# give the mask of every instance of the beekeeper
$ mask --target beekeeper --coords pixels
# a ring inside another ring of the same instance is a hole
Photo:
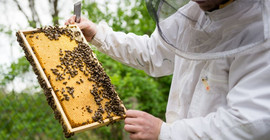
[[[270,49],[270,0],[193,0],[184,5],[185,1],[181,0],[147,0],[146,2],[149,12],[157,23],[157,28],[149,38],[147,35],[139,36],[131,33],[115,32],[103,22],[96,25],[84,17],[78,25],[82,30],[88,41],[97,47],[100,51],[125,64],[144,71],[154,77],[158,77],[173,74],[173,77],[166,112],[166,123],[157,118],[145,112],[133,110],[128,110],[124,129],[129,132],[131,139],[194,140],[198,139],[229,140],[247,139],[258,140],[270,140]],[[66,23],[66,24],[74,24],[74,15]]]

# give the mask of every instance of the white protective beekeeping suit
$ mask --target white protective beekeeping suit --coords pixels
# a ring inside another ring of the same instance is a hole
[[[236,0],[224,8],[209,12],[202,11],[195,2],[190,2],[170,15],[162,17],[162,12],[169,6],[171,1],[155,0],[147,1],[148,7],[154,11],[152,14],[157,21],[157,27],[151,37],[145,36],[137,36],[131,33],[127,34],[120,32],[115,32],[104,23],[99,23],[97,33],[91,43],[95,45],[99,50],[109,55],[113,58],[123,63],[136,68],[144,70],[148,74],[156,77],[173,74],[173,78],[167,106],[166,117],[166,121],[162,125],[159,139],[172,139],[176,140],[197,139],[212,139],[216,140],[223,139],[227,140],[250,139],[266,140],[270,139],[270,39],[270,0]],[[170,5],[178,5],[173,3]]]

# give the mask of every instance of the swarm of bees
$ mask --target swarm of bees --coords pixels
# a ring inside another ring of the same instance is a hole
[[[75,90],[74,87],[67,86],[68,82],[78,75],[78,72],[82,72],[86,76],[88,81],[92,82],[92,88],[89,92],[89,94],[93,95],[95,103],[98,107],[98,109],[93,111],[89,105],[85,106],[87,113],[93,114],[91,118],[93,122],[104,123],[103,119],[103,115],[106,111],[107,116],[105,118],[109,119],[111,123],[114,123],[112,113],[117,116],[121,116],[123,118],[125,114],[125,110],[120,99],[115,91],[113,86],[108,76],[105,72],[98,60],[94,57],[93,52],[88,45],[84,43],[82,39],[78,40],[77,38],[81,35],[79,31],[73,31],[68,28],[64,28],[57,26],[49,26],[42,28],[40,28],[32,33],[43,33],[47,36],[49,40],[59,40],[60,37],[64,35],[68,36],[71,40],[75,40],[78,45],[72,50],[59,50],[59,56],[60,64],[55,67],[50,69],[52,73],[56,76],[55,81],[61,81],[65,88],[55,90],[54,93],[61,93],[62,97],[60,100],[62,102],[66,101],[67,103],[71,99],[76,97],[78,95],[74,95]],[[67,131],[67,126],[65,125],[60,113],[55,104],[51,91],[52,89],[48,87],[45,81],[41,76],[35,64],[31,55],[30,55],[23,42],[23,40],[17,32],[17,40],[24,50],[26,57],[33,67],[34,71],[37,76],[39,83],[44,90],[48,103],[54,111],[55,117],[62,125],[65,137],[69,137],[75,134]],[[81,78],[75,82],[78,85],[83,84],[85,81]],[[101,103],[104,99],[108,100],[103,108]],[[82,125],[92,122],[88,120],[82,123]],[[32,38],[35,36],[31,35],[28,37]],[[49,81],[51,77],[49,75],[48,79]],[[36,35],[36,39],[40,38]],[[81,109],[84,110],[84,107]]]

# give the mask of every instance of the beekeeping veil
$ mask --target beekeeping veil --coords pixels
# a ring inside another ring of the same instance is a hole
[[[270,48],[270,43],[269,39],[270,35],[270,0],[236,0],[223,8],[209,12],[201,10],[197,3],[189,0],[146,0],[146,4],[150,15],[154,18],[157,24],[157,28],[160,36],[165,45],[177,55],[188,59],[197,60],[205,60],[223,58],[225,57],[253,53]]]

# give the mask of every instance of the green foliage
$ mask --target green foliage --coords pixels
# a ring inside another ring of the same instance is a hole
[[[57,133],[61,133],[61,124],[60,126],[53,117],[53,113],[47,104],[46,100],[44,95],[37,93],[32,95],[25,93],[10,93],[8,94],[0,93],[0,106],[1,104],[0,110],[1,114],[0,119],[1,128],[0,129],[0,139],[25,139],[25,140],[38,138],[46,138],[53,139],[55,138],[60,139],[62,136]]]
[[[14,80],[15,78],[16,77],[29,71],[30,69],[30,65],[26,58],[24,57],[20,57],[22,58],[19,58],[17,62],[13,62],[6,71],[7,71],[6,73],[0,72],[1,76],[2,74],[3,79],[1,79],[1,84],[2,86],[5,85],[10,82]]]
[[[4,26],[6,25],[0,24],[0,33],[3,33],[9,36],[13,35],[12,34],[12,30],[8,28],[11,28],[9,27]]]
[[[41,139],[56,140],[65,139],[62,130],[61,125],[54,119],[54,115],[52,110],[47,103],[45,96],[41,93],[27,94],[29,93],[14,93],[14,92],[7,94],[0,92],[0,113],[1,111],[0,120],[0,139],[7,140],[24,140]],[[93,135],[93,131],[85,131],[87,132],[77,134],[70,139],[77,139],[82,138],[95,140],[100,139],[95,135]]]
[[[93,22],[97,22],[107,18],[107,17],[111,17],[108,15],[109,16],[105,16],[105,14],[98,8],[98,4],[94,2],[92,3],[86,3],[85,0],[83,0],[82,3],[83,3],[82,6],[82,11],[83,15],[88,14],[89,20],[90,18]]]
[[[58,24],[59,20],[64,19],[61,17],[55,16],[57,17],[54,16],[52,20],[52,21],[54,25],[54,26]]]
[[[35,21],[31,20],[28,21],[30,27],[36,28],[37,24]]]

